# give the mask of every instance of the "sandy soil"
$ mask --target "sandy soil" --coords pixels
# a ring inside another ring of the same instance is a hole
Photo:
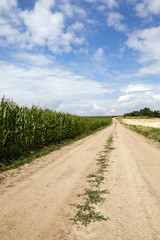
[[[160,119],[158,118],[154,118],[156,119],[123,119],[122,122],[123,122],[130,125],[138,125],[147,127],[160,128]]]
[[[25,165],[18,170],[14,170],[1,174],[0,223],[0,232],[1,240],[86,240],[160,240],[160,149],[156,147],[143,137],[123,126],[115,121],[110,127],[60,150],[52,153],[45,157],[38,159],[31,164]],[[110,153],[109,158],[110,165],[106,174],[106,179],[103,187],[108,189],[110,193],[106,196],[106,200],[97,207],[109,220],[105,222],[98,222],[92,223],[86,227],[77,225],[72,225],[70,218],[74,216],[75,210],[70,204],[80,201],[76,194],[81,193],[86,186],[86,181],[85,177],[96,169],[96,160],[98,153],[102,151],[109,135],[113,134],[114,141],[113,145],[115,149]]]

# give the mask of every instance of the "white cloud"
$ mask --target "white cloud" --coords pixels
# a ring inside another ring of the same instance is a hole
[[[20,104],[30,105],[34,104],[60,111],[69,112],[73,114],[86,115],[100,115],[119,114],[132,111],[132,107],[134,110],[142,108],[146,106],[154,109],[159,106],[160,94],[159,95],[160,85],[134,84],[129,84],[120,89],[120,96],[113,95],[115,97],[109,100],[109,94],[115,94],[113,88],[106,83],[93,81],[83,76],[74,74],[55,65],[38,67],[36,64],[30,64],[27,69],[23,67],[16,67],[15,65],[2,62],[0,64],[0,98],[4,95]],[[28,55],[24,55],[24,58],[32,63],[36,56],[32,56]],[[47,61],[42,55],[38,57],[45,61]]]
[[[158,90],[160,87],[160,85],[156,86],[157,85],[152,85],[152,88],[151,88],[141,85],[141,87],[136,84],[132,86],[134,91],[130,91],[130,86],[126,87],[124,90],[124,94],[120,96],[116,104],[115,105],[115,109],[117,109],[119,105],[119,107],[121,110],[121,112],[126,112],[124,113],[130,112],[134,110],[139,110],[145,107],[148,107],[154,110],[157,109],[159,109],[159,106],[160,94],[158,94]],[[127,92],[126,90],[128,87],[129,91]]]
[[[133,95],[125,94],[127,95],[123,95],[119,97],[118,102],[128,101],[132,96]]]
[[[5,41],[3,38],[1,41],[4,45],[6,45],[14,43],[17,41],[19,41],[19,39],[20,35],[18,30],[14,28],[12,28],[12,26],[8,24],[2,24],[4,25],[0,25],[0,35],[1,37],[5,37]]]
[[[109,88],[104,86],[104,84],[99,82],[93,81],[84,77],[80,75],[76,75],[71,72],[67,71],[55,66],[47,67],[31,67],[31,65],[26,69],[22,67],[17,67],[12,64],[8,64],[1,62],[0,67],[0,86],[1,84],[0,93],[0,98],[4,95],[8,98],[12,99],[18,103],[32,105],[33,103],[37,105],[38,104],[43,107],[47,107],[51,108],[55,110],[67,111],[75,114],[76,112],[73,111],[72,106],[75,105],[77,112],[83,109],[79,105],[84,106],[84,115],[88,115],[93,111],[94,113],[99,112],[103,112],[103,107],[102,102],[97,100],[106,98],[106,94],[110,92]],[[86,104],[91,107],[90,112],[88,106],[86,112],[85,106]],[[5,79],[5,81],[1,80]]]
[[[35,5],[35,6],[34,10],[28,11],[30,10],[25,10],[25,11],[21,13],[21,18],[22,17],[29,33],[30,33],[31,42],[41,45],[45,45],[46,41],[51,40],[49,41],[57,42],[61,36],[63,32],[64,24],[64,18],[62,13],[58,12],[52,13],[49,8],[45,7],[46,6],[40,3],[42,2],[37,1]]]
[[[160,84],[158,85],[154,85],[153,83],[152,88],[152,90],[148,91],[149,90],[144,91],[130,92],[125,92],[122,94],[120,94],[119,99],[118,97],[117,101],[112,102],[112,110],[113,114],[122,114],[142,109],[145,107],[148,107],[153,110],[159,110],[159,106],[160,94],[158,93],[160,88]],[[127,89],[127,86],[126,87]]]
[[[97,1],[95,0],[84,0],[87,2],[91,3],[95,3]]]
[[[102,6],[102,4],[104,4],[110,9],[115,8],[113,7],[118,7],[118,1],[114,0],[84,0],[89,3],[93,3],[96,4],[94,3],[101,4],[100,6]],[[99,8],[98,10],[100,10]],[[101,9],[102,11],[102,8]]]
[[[19,60],[20,60],[22,64],[23,61],[25,65],[27,62],[27,65],[45,66],[48,65],[53,64],[54,60],[54,57],[49,56],[47,57],[46,55],[38,54],[34,54],[23,52],[19,52],[21,53],[17,53],[12,56]]]
[[[127,29],[126,24],[122,23],[123,19],[124,21],[124,16],[117,12],[110,12],[108,16],[107,22],[108,26],[110,26],[111,28],[111,26],[115,28],[115,30],[122,32],[125,32]]]
[[[160,1],[158,0],[143,0],[142,2],[137,4],[136,7],[137,14],[141,17],[145,18],[146,17],[150,14],[156,15],[160,13]]]
[[[38,0],[36,4],[39,9],[40,6],[40,9],[42,5],[44,8],[48,8],[48,9],[54,6],[55,4],[55,0]]]
[[[157,63],[149,64],[143,67],[139,67],[135,72],[123,74],[119,73],[117,77],[113,78],[117,80],[124,79],[122,80],[127,79],[131,79],[135,78],[134,79],[138,77],[138,78],[151,75],[156,75],[154,76],[159,75],[160,77],[160,61],[155,62]]]
[[[74,31],[79,31],[83,29],[84,29],[84,24],[80,22],[76,21],[73,25],[71,25],[70,29]]]
[[[15,0],[1,0],[0,3],[0,12],[7,11],[17,6],[17,1]]]
[[[160,49],[159,45],[160,41],[160,25],[159,27],[155,27],[137,31],[130,34],[130,35],[126,44],[129,47],[140,52],[141,56],[140,61],[143,62],[150,60],[160,60]]]
[[[94,59],[98,61],[101,61],[103,59],[104,53],[103,48],[98,48],[95,53],[94,55]]]
[[[136,9],[137,13],[139,16],[144,18],[147,17],[148,13],[148,12],[144,3],[140,3],[136,5]]]
[[[133,4],[139,0],[127,0],[127,2]]]
[[[107,4],[110,9],[115,8],[113,7],[118,7],[118,2],[115,0],[101,0],[102,3]]]
[[[0,43],[2,46],[6,46],[7,44],[11,44],[20,40],[22,37],[19,31],[20,21],[19,14],[19,10],[17,7],[17,1],[13,0],[4,0],[0,1]]]
[[[130,112],[134,110],[139,110],[145,107],[148,107],[154,110],[159,109],[159,104],[160,96],[159,92],[160,88],[160,84],[149,84],[151,85],[143,84],[138,84],[134,83],[136,84],[130,84],[127,86],[119,90],[123,93],[119,96],[117,103],[115,103],[114,109],[118,109],[118,106],[121,112],[126,112],[124,113]]]
[[[92,19],[87,19],[87,23],[91,24],[95,24],[95,21]]]
[[[106,111],[106,108],[100,106],[95,103],[93,103],[93,106],[95,110],[100,111]]]
[[[144,84],[129,84],[128,86],[120,89],[121,93],[122,92],[126,94],[120,96],[118,100],[118,102],[125,102],[129,100],[134,99],[136,100],[138,97],[138,100],[140,96],[145,96],[150,95],[151,92],[152,94],[152,86],[148,86]]]
[[[98,10],[102,12],[104,12],[106,8],[106,6],[104,5],[100,5],[97,7],[97,11]]]
[[[153,99],[158,100],[160,100],[160,94],[153,94]]]
[[[150,90],[152,89],[150,87],[143,84],[129,84],[127,87],[121,90],[123,92],[129,93],[134,92],[151,91]]]
[[[60,6],[60,8],[64,13],[67,17],[72,18],[76,15],[76,17],[80,16],[81,17],[86,18],[87,14],[83,8],[78,7],[75,5],[71,5],[71,4],[67,2],[67,3],[64,4]]]
[[[139,76],[154,75],[160,75],[160,61],[157,62],[153,64],[150,64],[150,65],[140,68],[135,75],[135,76]]]
[[[17,7],[16,1],[11,1],[7,0],[2,4],[1,2],[1,9],[4,9],[3,13],[0,17],[0,45],[5,46],[13,44],[19,48],[28,49],[39,46],[43,47],[48,46],[49,50],[55,53],[68,52],[72,51],[72,44],[81,45],[84,41],[84,37],[79,35],[79,31],[85,26],[76,20],[75,24],[73,19],[72,29],[67,28],[66,23],[66,17],[64,12],[53,11],[55,6],[55,0],[37,0],[33,9],[31,10],[25,10],[23,11]],[[84,10],[75,6],[70,5],[74,14],[86,16]],[[7,8],[7,3],[10,4]],[[78,31],[78,37],[76,35]]]

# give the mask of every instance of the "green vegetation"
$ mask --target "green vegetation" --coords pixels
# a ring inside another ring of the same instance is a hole
[[[149,138],[157,141],[160,142],[160,129],[158,128],[154,128],[134,125],[127,125],[129,128],[137,132],[138,133],[139,133]]]
[[[5,169],[5,167],[10,165],[14,166],[18,166],[22,163],[32,161],[32,152],[36,152],[45,147],[48,148],[48,146],[52,145],[52,149],[61,143],[80,136],[90,134],[91,132],[108,125],[111,123],[112,117],[108,118],[104,121],[92,121],[87,118],[76,116],[69,114],[54,112],[48,109],[44,109],[37,107],[33,105],[31,108],[25,107],[26,106],[21,107],[12,101],[7,99],[3,98],[0,104],[0,170]]]
[[[86,116],[82,118],[85,118],[92,121],[108,121],[112,119],[114,117],[112,116]]]
[[[112,150],[113,137],[111,136],[108,140],[106,146],[105,144],[105,149],[102,154],[101,154],[97,160],[97,162],[98,170],[94,173],[90,173],[87,177],[87,182],[89,183],[89,187],[83,191],[85,192],[81,194],[76,195],[79,197],[82,197],[83,204],[71,204],[71,206],[76,207],[78,211],[77,211],[76,215],[72,218],[70,219],[72,220],[74,224],[81,224],[85,226],[92,222],[99,221],[105,221],[109,219],[105,217],[100,213],[95,210],[95,206],[96,204],[104,202],[105,198],[103,196],[109,192],[105,189],[101,190],[100,187],[102,186],[100,185],[104,183],[104,174],[107,170],[109,158],[108,157],[109,152]]]
[[[145,108],[140,110],[141,111],[132,111],[134,112],[124,114],[124,117],[131,117],[129,116],[138,117],[145,117],[143,116],[148,117],[153,117],[160,118],[160,111],[153,111],[146,107]]]

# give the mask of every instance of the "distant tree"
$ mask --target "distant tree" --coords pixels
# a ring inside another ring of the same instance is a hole
[[[141,116],[142,114],[138,111],[134,111],[130,114],[133,116]]]
[[[153,112],[154,116],[155,117],[160,118],[160,111],[155,111]]]
[[[160,118],[160,111],[153,111],[149,109],[151,108],[144,107],[146,108],[139,110],[141,111],[134,111],[130,113],[126,113],[125,112],[124,117],[131,116],[145,116],[152,117],[156,117]]]
[[[152,117],[153,115],[153,113],[150,109],[150,108],[145,107],[144,109],[140,110],[140,112],[143,116],[147,116]]]

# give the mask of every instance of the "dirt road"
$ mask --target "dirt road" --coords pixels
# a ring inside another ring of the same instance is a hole
[[[52,153],[18,169],[7,172],[0,175],[1,180],[0,215],[0,239],[3,240],[143,240],[160,240],[160,150],[157,146],[152,144],[142,136],[126,128],[115,121],[110,127],[105,129],[60,150]],[[110,165],[105,175],[105,180],[104,187],[108,189],[110,193],[106,196],[106,200],[99,206],[103,214],[110,218],[105,222],[97,222],[89,224],[87,227],[79,225],[72,225],[70,218],[74,216],[75,210],[70,204],[78,201],[76,194],[82,192],[87,183],[85,177],[90,173],[96,170],[96,161],[98,154],[103,150],[104,144],[112,133],[114,141],[113,144],[114,149],[109,156],[109,161]]]

